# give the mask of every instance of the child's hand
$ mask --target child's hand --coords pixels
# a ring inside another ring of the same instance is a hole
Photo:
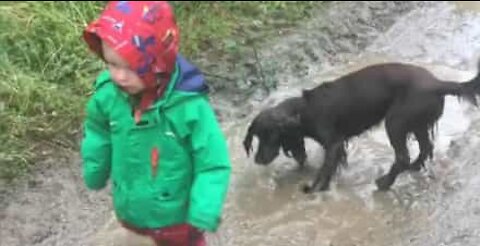
[[[203,236],[204,232],[204,231],[200,229],[195,227],[196,226],[189,225],[190,229],[189,231],[191,238],[195,239],[199,237]]]

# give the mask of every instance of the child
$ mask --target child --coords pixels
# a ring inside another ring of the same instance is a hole
[[[98,190],[105,187],[108,179],[112,180],[113,203],[117,218],[124,227],[134,232],[150,236],[159,245],[205,245],[204,231],[214,232],[218,228],[229,181],[231,169],[226,142],[206,95],[207,87],[199,70],[178,54],[179,33],[172,10],[167,2],[133,1],[117,1],[108,3],[100,18],[89,25],[84,33],[84,38],[91,50],[100,56],[109,67],[96,78],[95,90],[86,107],[85,134],[81,147],[84,181],[89,189]]]

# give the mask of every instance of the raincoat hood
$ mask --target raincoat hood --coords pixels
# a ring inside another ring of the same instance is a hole
[[[176,60],[179,47],[179,32],[173,11],[170,5],[165,1],[111,1],[106,6],[99,18],[88,25],[83,34],[84,39],[92,51],[102,57],[101,46],[101,42],[104,42],[117,52],[122,58],[128,62],[130,67],[142,80],[146,87],[139,106],[140,113],[144,110],[157,98],[162,94],[175,68]],[[161,78],[158,74],[162,74]]]

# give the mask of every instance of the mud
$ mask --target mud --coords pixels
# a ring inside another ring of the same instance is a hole
[[[228,137],[233,163],[232,183],[225,209],[225,217],[218,233],[209,236],[210,245],[251,245],[362,246],[404,245],[423,246],[456,245],[471,246],[480,244],[480,198],[475,194],[480,185],[480,169],[476,152],[480,145],[480,110],[448,96],[444,114],[439,122],[436,134],[434,160],[427,163],[427,170],[420,173],[404,173],[390,192],[377,192],[373,180],[388,171],[394,156],[381,126],[350,142],[348,152],[349,166],[334,180],[330,191],[306,196],[300,192],[300,185],[309,180],[321,165],[323,150],[312,141],[307,141],[308,165],[307,170],[299,171],[292,160],[280,155],[269,167],[256,166],[245,154],[241,145],[247,124],[258,111],[287,97],[299,94],[302,88],[311,87],[369,64],[386,61],[402,61],[425,66],[440,78],[461,81],[469,80],[477,71],[476,65],[480,52],[480,22],[479,5],[472,3],[426,2],[373,2],[333,3],[328,10],[319,10],[320,15],[282,39],[275,40],[259,51],[259,59],[270,74],[263,76],[277,82],[277,88],[269,93],[261,87],[247,100],[239,96],[234,99],[243,101],[225,101],[221,95],[215,95],[215,105],[222,118],[222,124]],[[76,153],[65,153],[72,158],[47,162],[26,182],[13,191],[3,191],[0,203],[0,245],[149,245],[145,238],[133,238],[115,224],[110,209],[109,189],[96,193],[86,191],[81,181],[80,164]],[[260,71],[245,71],[248,76],[239,82],[240,87],[255,88]],[[416,145],[413,141],[410,146],[412,155],[419,153]]]

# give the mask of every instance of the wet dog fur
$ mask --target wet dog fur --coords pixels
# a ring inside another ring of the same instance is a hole
[[[395,159],[388,173],[377,179],[376,184],[379,190],[388,190],[394,183],[397,176],[407,170],[420,171],[427,159],[432,157],[434,147],[431,138],[431,130],[443,113],[445,95],[451,95],[466,99],[476,106],[476,97],[480,91],[480,78],[479,74],[471,80],[461,83],[453,81],[443,81],[438,79],[426,69],[415,65],[396,63],[383,63],[369,66],[341,77],[333,81],[323,83],[312,89],[304,89],[301,96],[287,99],[275,106],[258,113],[249,126],[243,144],[248,156],[252,150],[252,141],[255,136],[259,139],[255,159],[256,164],[268,165],[277,157],[281,148],[286,156],[293,157],[300,166],[304,165],[306,158],[304,139],[311,138],[326,149],[322,167],[318,171],[311,185],[305,185],[303,189],[305,193],[311,193],[318,189],[322,191],[328,190],[332,177],[341,163],[346,164],[346,143],[352,138],[361,134],[384,121],[388,139],[394,151]],[[407,146],[407,139],[412,133],[415,137],[421,151],[415,161],[411,162]]]

